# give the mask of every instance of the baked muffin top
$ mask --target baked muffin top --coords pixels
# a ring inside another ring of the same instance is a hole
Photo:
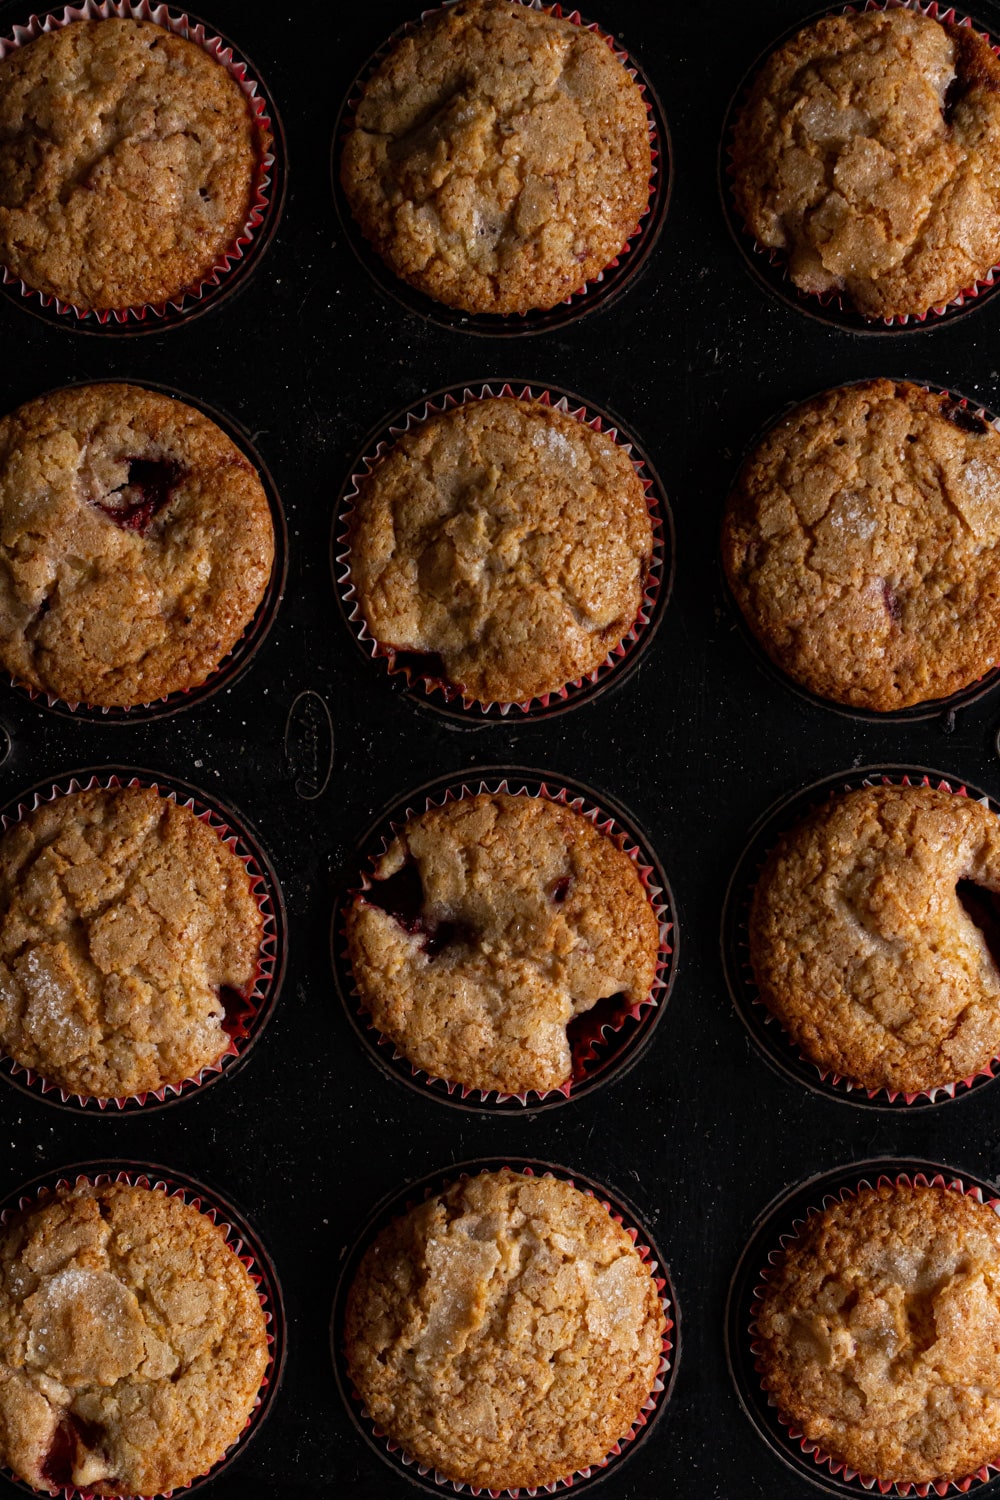
[[[472,312],[508,314],[552,307],[575,292],[613,260],[635,229],[649,199],[651,162],[647,114],[641,91],[605,41],[583,27],[508,0],[461,0],[403,37],[365,85],[341,159],[341,183],[361,230],[396,275],[439,302]]]
[[[542,797],[483,792],[413,816],[377,863],[371,888],[356,896],[347,914],[348,949],[358,991],[375,1024],[413,1064],[434,1076],[477,1089],[514,1093],[559,1088],[570,1078],[572,1061],[566,1025],[605,997],[621,996],[622,1013],[646,999],[655,980],[659,923],[632,859],[582,814]]]
[[[824,697],[860,708],[886,712],[948,695],[978,680],[1000,660],[1000,432],[947,396],[883,378],[826,392],[796,408],[769,431],[744,464],[727,503],[721,545],[729,585],[754,634],[777,665],[799,684]]]
[[[131,787],[66,794],[43,804],[8,829],[0,842],[0,1045],[9,1056],[71,1093],[104,1098],[131,1096],[191,1077],[220,1058],[230,1044],[225,1027],[227,1000],[249,994],[255,981],[263,922],[245,866],[232,849],[191,810],[147,788]]]
[[[768,1276],[756,1320],[762,1381],[785,1416],[827,1455],[868,1476],[897,1481],[959,1480],[1000,1455],[1000,1224],[992,1208],[948,1188],[885,1183],[815,1213],[783,1249]]]
[[[802,30],[764,62],[736,122],[733,144],[733,191],[740,214],[761,246],[786,252],[791,281],[806,293],[842,292],[859,312],[870,318],[920,314],[955,297],[1000,261],[1000,64],[986,41],[969,27],[939,23],[909,8],[827,16]]]
[[[530,1178],[504,1169],[457,1182],[387,1226],[366,1252],[346,1302],[345,1337],[348,1371],[372,1420],[416,1459],[458,1482],[496,1489],[546,1485],[603,1459],[632,1426],[652,1390],[661,1355],[664,1315],[652,1276],[627,1234],[595,1199],[557,1178]]]
[[[274,560],[274,533],[268,501],[256,471],[232,441],[202,413],[165,395],[128,385],[100,384],[61,389],[24,405],[0,421],[0,663],[20,682],[65,700],[105,707],[143,704],[203,684],[238,640],[264,597]]]
[[[111,18],[71,23],[35,38],[0,61],[0,262],[30,287],[84,309],[104,310],[161,304],[197,286],[232,245],[248,217],[262,149],[258,126],[238,82],[201,47],[145,20]]]
[[[872,786],[829,798],[781,837],[758,878],[749,918],[750,959],[761,998],[812,1062],[867,1088],[919,1092],[973,1076],[1000,1053],[1000,953],[994,893],[1000,892],[1000,819],[974,799],[924,786]]]
[[[95,1186],[84,1183],[58,1189],[47,1200],[18,1214],[0,1237],[0,1460],[34,1488],[52,1494],[55,1486],[74,1485],[98,1495],[154,1495],[182,1486],[212,1466],[239,1436],[251,1412],[267,1363],[265,1318],[250,1275],[210,1218],[161,1190],[118,1183]]]
[[[472,400],[430,418],[404,434],[361,481],[350,526],[350,574],[369,634],[384,646],[440,657],[447,680],[480,702],[520,702],[552,692],[596,669],[632,628],[640,609],[652,554],[652,525],[643,487],[626,452],[607,435],[539,401],[501,397]]]

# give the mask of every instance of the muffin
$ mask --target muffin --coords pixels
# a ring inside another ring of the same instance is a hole
[[[760,247],[782,253],[793,283],[805,293],[838,294],[865,318],[919,316],[971,287],[1000,260],[1000,65],[987,40],[968,27],[934,20],[909,7],[826,16],[806,27],[764,62],[736,119],[732,143],[732,190],[738,211]]]
[[[1000,1225],[992,1207],[946,1187],[884,1181],[814,1213],[777,1254],[760,1295],[754,1347],[763,1384],[788,1422],[827,1457],[883,1482],[957,1481],[1000,1458]]]
[[[653,1390],[660,1362],[665,1319],[653,1277],[628,1234],[597,1201],[563,1180],[524,1176],[506,1169],[460,1180],[389,1224],[367,1249],[349,1293],[345,1313],[345,1351],[349,1374],[371,1420],[410,1456],[453,1481],[496,1490],[547,1485],[606,1458],[639,1417]]]
[[[482,704],[522,702],[557,691],[600,667],[633,627],[641,609],[653,551],[653,529],[643,487],[626,449],[585,423],[538,400],[490,397],[468,400],[410,428],[362,477],[349,524],[348,574],[367,631],[384,653],[420,653],[428,671]]]
[[[375,1025],[417,1069],[468,1088],[512,1094],[557,1089],[570,1080],[573,1060],[567,1030],[574,1019],[612,996],[618,1002],[617,1023],[647,998],[655,979],[659,942],[659,923],[633,859],[583,814],[542,796],[481,792],[411,816],[375,865],[373,879],[354,898],[346,914],[347,948],[360,1001]]]
[[[0,63],[0,262],[30,288],[84,310],[116,310],[164,303],[197,288],[235,242],[248,219],[265,144],[245,94],[230,73],[201,47],[151,22],[116,17],[61,25],[12,50]]]
[[[513,314],[552,307],[575,293],[613,261],[634,231],[649,202],[651,164],[648,119],[642,92],[604,38],[577,24],[508,0],[465,0],[431,15],[400,40],[363,87],[341,157],[341,183],[350,208],[364,235],[395,275],[438,302],[473,313]]]
[[[233,442],[201,412],[159,393],[118,383],[65,388],[31,401],[0,421],[0,663],[19,682],[54,697],[101,707],[132,707],[202,685],[243,634],[265,595],[274,559],[274,530],[267,498],[256,471]]]
[[[883,378],[829,391],[799,406],[771,429],[745,461],[728,500],[722,527],[722,555],[730,588],[752,632],[775,664],[803,688],[838,703],[882,713],[945,697],[983,678],[1000,660],[1000,432],[948,395]]]
[[[135,784],[57,796],[9,827],[0,842],[0,1047],[15,1061],[72,1094],[102,1098],[134,1096],[194,1077],[230,1047],[227,1012],[252,993],[264,923],[244,864],[230,846],[190,808]]]
[[[81,1180],[22,1210],[5,1226],[0,1239],[0,1459],[22,1480],[45,1494],[72,1484],[96,1495],[149,1496],[183,1486],[212,1466],[239,1437],[251,1413],[268,1361],[265,1319],[251,1276],[211,1218],[166,1192],[121,1181],[97,1186]]]
[[[784,834],[768,857],[756,884],[749,917],[750,960],[759,996],[813,1064],[871,1090],[884,1088],[910,1094],[939,1088],[985,1071],[1000,1052],[1000,926],[995,896],[1000,890],[1000,819],[976,800],[923,785],[877,785],[830,797]]]

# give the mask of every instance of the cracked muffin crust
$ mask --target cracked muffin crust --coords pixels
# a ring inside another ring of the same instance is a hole
[[[749,918],[750,961],[761,998],[812,1063],[865,1087],[914,1093],[948,1085],[982,1071],[1000,1052],[1000,926],[995,898],[1000,891],[1000,819],[972,798],[924,786],[879,785],[831,797],[780,837],[758,878]]]
[[[640,611],[653,550],[653,529],[643,487],[626,452],[607,435],[539,401],[501,397],[471,400],[428,419],[404,434],[361,481],[349,527],[349,571],[369,634],[384,647],[427,656],[430,670],[438,660],[444,679],[478,702],[521,702],[553,692],[598,668],[632,628]]]
[[[508,0],[461,0],[401,39],[365,86],[342,155],[341,182],[353,215],[365,236],[396,275],[441,303],[471,312],[509,314],[550,308],[584,286],[614,259],[634,231],[649,201],[651,160],[647,114],[641,91],[605,41],[583,27]]]
[[[458,1482],[495,1489],[548,1485],[602,1459],[628,1432],[653,1390],[661,1355],[665,1318],[652,1276],[627,1233],[598,1202],[563,1180],[528,1177],[506,1169],[461,1180],[388,1225],[366,1251],[348,1297],[344,1324],[348,1371],[371,1419],[414,1458]]]
[[[857,1196],[815,1212],[781,1252],[768,1276],[756,1320],[758,1360],[764,1386],[793,1425],[831,1457],[882,1481],[959,1480],[1000,1457],[1000,1224],[992,1208],[949,1188],[900,1183],[861,1188]]]
[[[193,811],[146,787],[74,792],[43,804],[7,830],[0,842],[0,1046],[14,1060],[71,1093],[104,1099],[132,1096],[181,1082],[218,1060],[229,1046],[227,1011],[252,992],[264,923],[243,862]]]
[[[1000,436],[991,424],[944,394],[928,392],[912,384],[879,379],[827,392],[799,406],[770,430],[744,464],[728,500],[722,531],[723,560],[731,590],[752,632],[776,665],[802,686],[837,703],[883,712],[947,696],[977,681],[1000,660]]]
[[[239,1437],[251,1412],[268,1362],[265,1318],[250,1275],[211,1218],[160,1190],[119,1182],[97,1186],[86,1183],[56,1189],[50,1198],[17,1214],[0,1238],[0,1460],[35,1489],[52,1494],[57,1486],[74,1485],[96,1495],[154,1495],[188,1483],[211,1467]]]
[[[19,682],[64,700],[99,706],[136,706],[202,685],[242,636],[264,596],[274,560],[274,530],[267,498],[255,469],[223,431],[200,412],[165,395],[128,385],[101,384],[66,388],[31,401],[0,421],[0,662]]]
[[[346,917],[348,951],[360,1000],[376,1026],[418,1069],[474,1089],[510,1093],[561,1088],[571,1076],[572,1058],[567,1026],[601,1001],[617,1001],[608,1011],[611,1024],[648,997],[655,978],[659,941],[658,920],[631,858],[582,814],[539,796],[480,793],[413,816],[377,862],[371,887],[355,896]]]
[[[264,145],[242,88],[224,67],[199,46],[147,21],[115,18],[74,22],[37,37],[0,61],[0,262],[30,287],[82,309],[105,310],[161,304],[197,287],[234,243],[247,218]]]
[[[734,126],[732,186],[737,208],[759,245],[787,253],[790,279],[805,293],[841,292],[862,315],[871,318],[921,314],[949,301],[983,277],[1000,258],[1000,64],[987,41],[967,26],[940,23],[908,8],[824,17],[803,30],[765,61]]]

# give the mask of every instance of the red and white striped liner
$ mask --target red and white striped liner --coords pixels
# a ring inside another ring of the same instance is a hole
[[[194,290],[188,289],[163,303],[100,311],[76,307],[52,295],[30,287],[5,267],[0,265],[0,280],[4,286],[13,287],[26,298],[36,298],[43,307],[82,321],[90,319],[103,326],[162,318],[168,311],[180,314],[197,305],[207,293],[219,286],[232,267],[242,261],[268,211],[275,159],[271,118],[258,81],[250,75],[246,62],[236,59],[231,48],[183,12],[171,12],[166,4],[153,4],[148,0],[83,0],[82,5],[67,5],[51,12],[31,15],[26,25],[17,25],[10,36],[0,38],[0,62],[16,50],[45,33],[55,31],[74,22],[116,18],[148,21],[202,48],[234,78],[246,98],[258,133],[261,155],[247,217],[232,246],[216,262]]]
[[[484,1495],[493,1500],[514,1500],[559,1492],[601,1473],[613,1459],[618,1458],[644,1429],[651,1418],[667,1385],[674,1345],[670,1335],[674,1328],[673,1309],[665,1278],[655,1274],[659,1267],[648,1244],[640,1243],[641,1228],[625,1224],[624,1217],[608,1200],[602,1198],[588,1185],[578,1189],[595,1200],[628,1235],[640,1257],[649,1270],[661,1302],[665,1321],[660,1360],[651,1390],[629,1432],[616,1442],[600,1462],[545,1485],[519,1488],[489,1489],[451,1479],[414,1458],[377,1426],[367,1411],[359,1394],[351,1386],[351,1395],[372,1433],[405,1468],[414,1468],[421,1478],[433,1480],[434,1484],[460,1494],[467,1493],[474,1497]],[[577,1188],[573,1176],[546,1169],[539,1174],[542,1178],[555,1178]],[[447,1182],[439,1186],[426,1188],[422,1201],[449,1188],[453,1183]],[[510,1168],[525,1176],[537,1175],[531,1167]],[[471,1174],[463,1171],[454,1181],[467,1181]],[[405,1212],[418,1205],[415,1199],[405,1205]]]
[[[950,300],[933,306],[920,314],[903,314],[868,319],[872,327],[899,328],[918,325],[942,316],[951,308],[961,308],[993,288],[1000,273],[998,262],[969,287],[963,289]],[[937,0],[865,0],[865,4],[840,6],[826,13],[831,16],[898,9],[913,10],[944,25],[956,25],[975,30],[971,18],[956,11],[955,7],[940,5]],[[820,306],[841,311],[854,312],[853,306],[836,290],[820,293],[807,292],[795,286],[787,276],[787,255],[782,250],[764,246],[754,240],[753,251],[767,259],[771,266],[781,270],[788,284],[789,294]],[[989,33],[978,31],[979,35],[989,44],[992,51],[1000,58],[1000,46]],[[729,178],[734,176],[731,141],[726,153],[730,159],[726,171]],[[807,19],[813,22],[823,17],[814,16]],[[738,213],[733,203],[733,212],[739,221]]]
[[[252,854],[239,854],[240,833],[233,831],[220,813],[206,803],[199,813],[194,797],[181,798],[173,789],[135,775],[124,781],[117,774],[102,778],[92,775],[85,783],[72,776],[66,784],[53,784],[48,794],[36,792],[29,803],[17,803],[16,812],[0,813],[0,827],[4,832],[41,806],[77,792],[128,787],[145,787],[190,810],[221,839],[246,868],[250,888],[264,922],[253,983],[245,998],[250,1016],[217,1059],[190,1078],[137,1095],[107,1098],[69,1093],[34,1070],[1,1053],[0,1059],[12,1078],[44,1096],[54,1092],[63,1104],[74,1104],[82,1108],[95,1106],[102,1112],[112,1105],[121,1112],[131,1101],[142,1107],[150,1100],[161,1104],[194,1090],[225,1068],[228,1058],[240,1056],[255,1036],[255,1022],[265,1003],[279,967],[274,901],[268,882]]]
[[[577,9],[568,10],[560,4],[545,4],[543,0],[509,0],[514,4],[567,21],[593,33],[604,41],[639,89],[646,109],[651,158],[651,170],[647,201],[636,225],[614,258],[599,272],[563,300],[561,306],[572,306],[604,282],[606,272],[616,268],[633,249],[637,239],[648,224],[654,197],[666,190],[660,165],[661,151],[655,117],[646,86],[635,67],[631,65],[628,52],[617,45],[615,38],[597,23],[586,21]],[[353,127],[362,88],[400,40],[416,31],[421,24],[450,8],[459,0],[449,0],[449,3],[422,11],[417,20],[404,23],[376,52],[352,87],[342,114],[339,134],[341,141]],[[498,321],[516,322],[530,316],[530,312],[498,316]],[[581,305],[580,312],[588,310]]]
[[[789,1045],[804,1064],[815,1070],[821,1081],[841,1090],[846,1094],[858,1091],[873,1100],[885,1095],[890,1103],[901,1102],[908,1105],[922,1098],[934,1101],[956,1098],[962,1088],[969,1088],[979,1078],[996,1078],[1000,1067],[1000,1055],[993,1057],[984,1069],[967,1077],[942,1085],[910,1093],[888,1088],[870,1089],[821,1066],[805,1055],[785,1032]],[[893,777],[885,774],[878,778],[866,777],[854,784],[845,778],[841,788],[844,792],[879,784],[889,786],[923,786],[965,797],[970,796],[965,784],[954,784],[944,779],[933,780],[926,774],[916,782],[907,775]],[[780,1022],[759,997],[748,955],[742,965],[744,983],[754,1006],[763,1010],[764,1025],[774,1025],[783,1031]],[[745,915],[740,919],[741,934],[745,937],[749,904],[747,900]],[[777,839],[769,846],[758,867],[758,876]],[[990,807],[990,798],[976,798],[983,806]],[[806,814],[804,808],[796,816],[795,821]],[[776,831],[779,836],[791,823]]]
[[[668,567],[666,525],[667,499],[658,492],[642,460],[634,457],[634,443],[619,440],[619,429],[592,412],[582,403],[573,405],[577,398],[523,385],[519,390],[506,383],[497,389],[486,383],[477,390],[465,386],[460,396],[447,392],[439,398],[419,403],[387,429],[387,436],[379,440],[373,452],[360,460],[361,467],[350,476],[335,523],[335,576],[346,617],[358,640],[374,658],[384,660],[390,674],[402,673],[410,687],[416,680],[428,695],[439,693],[447,705],[459,705],[465,710],[486,713],[495,706],[504,717],[514,708],[526,715],[570,700],[585,688],[602,682],[625,657],[633,654],[648,626]],[[475,401],[501,398],[534,401],[570,416],[595,431],[604,434],[627,454],[644,490],[653,533],[653,549],[639,611],[630,629],[596,669],[552,692],[516,703],[489,704],[464,694],[460,688],[438,677],[417,676],[409,664],[397,665],[397,650],[374,639],[369,633],[351,577],[350,558],[351,520],[360,486],[400,438],[430,418]]]
[[[146,1497],[112,1496],[107,1500],[169,1500],[172,1495],[184,1493],[198,1487],[211,1475],[217,1464],[228,1458],[258,1420],[264,1403],[263,1395],[276,1377],[276,1355],[273,1306],[276,1302],[275,1291],[253,1255],[246,1252],[246,1247],[235,1228],[226,1221],[222,1210],[201,1194],[163,1179],[128,1170],[121,1170],[116,1173],[99,1173],[91,1177],[81,1173],[74,1178],[60,1177],[53,1188],[42,1186],[33,1193],[20,1193],[16,1205],[0,1211],[0,1226],[6,1227],[15,1215],[36,1206],[40,1206],[56,1191],[67,1190],[85,1184],[96,1187],[115,1182],[157,1191],[176,1198],[205,1216],[220,1230],[228,1246],[241,1262],[256,1290],[267,1328],[268,1361],[254,1404],[242,1431],[234,1443],[206,1473],[159,1495]],[[62,1500],[94,1500],[93,1493],[69,1484],[51,1488],[47,1493]],[[1,1472],[27,1493],[38,1493],[4,1467]]]
[[[819,1205],[807,1210],[805,1218],[794,1218],[792,1228],[779,1236],[779,1245],[769,1253],[767,1265],[762,1268],[754,1291],[750,1322],[751,1350],[758,1357],[762,1349],[756,1322],[772,1271],[784,1249],[798,1238],[805,1224],[812,1218],[838,1202],[847,1202],[858,1196],[861,1190],[889,1186],[915,1186],[947,1189],[987,1205],[1000,1217],[1000,1199],[986,1197],[979,1186],[967,1187],[961,1178],[946,1178],[941,1172],[929,1177],[921,1172],[910,1174],[903,1172],[892,1178],[883,1172],[874,1183],[862,1177],[854,1188],[844,1187],[836,1194],[827,1194]],[[1000,1458],[983,1466],[972,1474],[956,1481],[938,1480],[925,1482],[885,1480],[863,1474],[825,1453],[818,1444],[807,1439],[781,1412],[769,1392],[765,1392],[769,1406],[774,1409],[790,1443],[795,1445],[819,1467],[828,1469],[832,1476],[846,1483],[856,1483],[859,1489],[883,1495],[928,1497],[967,1493],[975,1481],[986,1482],[1000,1473]],[[762,1374],[762,1362],[755,1356],[754,1368]]]
[[[618,827],[613,817],[580,795],[575,795],[564,787],[553,790],[543,781],[537,794],[530,792],[525,785],[511,787],[507,777],[497,782],[482,781],[473,787],[463,780],[439,796],[425,798],[423,812],[480,794],[536,795],[579,813],[632,860],[659,924],[659,945],[654,982],[647,997],[624,1011],[615,1024],[606,1022],[573,1060],[576,1067],[600,1060],[600,1046],[607,1036],[621,1029],[628,1019],[639,1020],[644,1013],[661,1005],[669,988],[672,975],[673,950],[669,938],[675,924],[662,888],[656,883],[654,866],[643,862],[640,846]],[[483,1091],[438,1078],[410,1063],[412,1077],[430,1086],[444,1084],[448,1094],[486,1105],[514,1100],[526,1107],[559,1094],[568,1099],[572,1096],[573,1078],[553,1091],[530,1090],[513,1095],[494,1090]],[[349,973],[350,961],[346,946],[345,910],[376,884],[363,870],[360,886],[350,889],[342,907],[339,927],[343,961]],[[359,991],[353,986],[350,994],[377,1047],[390,1049],[393,1061],[407,1061],[404,1055],[367,1017]],[[390,824],[394,838],[417,813],[409,804]],[[383,835],[380,848],[368,857],[372,869],[389,847],[391,840]]]

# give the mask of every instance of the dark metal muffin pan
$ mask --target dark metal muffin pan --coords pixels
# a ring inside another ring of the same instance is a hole
[[[257,6],[202,0],[198,11],[258,64],[287,129],[289,195],[274,242],[239,294],[203,316],[141,339],[87,337],[0,299],[0,410],[74,379],[162,382],[222,411],[264,457],[283,500],[289,528],[289,582],[269,635],[238,682],[167,720],[110,726],[57,715],[14,689],[0,688],[1,803],[36,781],[107,761],[165,772],[217,796],[251,821],[283,887],[288,913],[288,973],[272,1018],[243,1067],[174,1107],[146,1115],[70,1114],[0,1083],[0,1194],[83,1157],[150,1159],[238,1201],[279,1269],[289,1323],[286,1374],[266,1426],[205,1491],[216,1500],[404,1500],[416,1492],[360,1438],[338,1394],[326,1332],[340,1263],[379,1200],[468,1158],[530,1157],[556,1161],[628,1197],[663,1251],[682,1311],[685,1349],[669,1406],[631,1458],[599,1482],[605,1500],[801,1500],[815,1489],[774,1455],[745,1417],[729,1377],[723,1332],[729,1281],[762,1207],[808,1176],[871,1156],[942,1160],[986,1182],[1000,1174],[997,1090],[987,1086],[936,1110],[856,1110],[771,1069],[732,1010],[717,943],[726,887],[760,811],[835,772],[879,764],[939,766],[1000,799],[1000,698],[995,692],[950,714],[904,723],[863,722],[808,702],[753,666],[720,589],[717,527],[739,453],[779,407],[845,381],[884,374],[940,383],[994,409],[1000,402],[1000,299],[990,298],[968,315],[881,337],[832,328],[777,299],[750,274],[720,211],[717,168],[724,113],[750,59],[816,8],[813,0],[721,1],[710,9],[623,0],[586,9],[640,59],[662,104],[673,143],[674,187],[661,235],[643,270],[614,301],[556,329],[520,340],[475,338],[412,313],[377,288],[345,240],[330,192],[330,150],[338,109],[365,61],[420,5],[380,0],[365,6]],[[556,1110],[501,1116],[457,1110],[388,1079],[370,1062],[337,997],[328,948],[333,903],[355,877],[357,840],[411,788],[440,777],[470,778],[495,765],[536,767],[588,785],[630,809],[670,880],[684,941],[676,984],[650,1044],[627,1074]],[[334,501],[368,433],[433,390],[515,380],[571,390],[633,434],[662,477],[678,533],[675,584],[659,630],[632,675],[594,700],[548,721],[459,722],[413,700],[351,640],[330,583],[329,540]],[[976,15],[1000,36],[1000,2],[977,0]],[[24,19],[29,6],[0,0],[0,31]]]

